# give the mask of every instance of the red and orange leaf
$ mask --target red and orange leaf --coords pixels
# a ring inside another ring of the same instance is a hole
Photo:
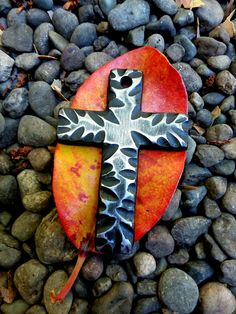
[[[94,244],[101,164],[102,152],[99,148],[74,146],[58,144],[55,151],[53,185],[55,200],[59,216],[68,237],[75,246],[83,251],[95,251]],[[163,54],[151,47],[143,47],[127,53],[105,65],[92,74],[79,89],[70,107],[87,110],[106,110],[107,104],[107,91],[109,74],[111,69],[119,68],[136,69],[143,71],[144,76],[142,102],[142,111],[151,112],[166,112],[187,113],[187,96],[182,79],[178,73],[170,64]],[[139,157],[138,176],[138,185],[135,210],[135,240],[138,240],[155,225],[166,209],[174,193],[183,170],[186,152],[147,151],[142,150]]]

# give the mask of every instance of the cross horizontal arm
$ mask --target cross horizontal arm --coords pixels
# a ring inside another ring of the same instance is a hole
[[[136,138],[136,142],[141,146],[154,145],[152,146],[163,148],[172,148],[176,149],[187,148],[187,141],[188,135],[187,131],[188,123],[188,119],[187,115],[183,114],[165,113],[157,113],[149,114],[142,111],[138,120],[137,127],[132,136]]]
[[[67,108],[65,109],[60,109],[57,130],[58,139],[73,142],[77,142],[79,141],[84,142],[103,143],[105,135],[104,128],[104,120],[105,112],[93,111],[74,110]]]

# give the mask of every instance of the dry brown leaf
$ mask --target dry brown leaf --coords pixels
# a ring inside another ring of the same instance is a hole
[[[194,190],[198,189],[198,186],[186,185],[182,185],[184,184],[178,186],[181,188],[187,190]]]
[[[61,89],[61,81],[59,80],[54,80],[52,84],[51,83],[51,87],[59,97],[63,100],[68,101],[68,99],[62,94]]]
[[[193,126],[197,132],[201,135],[203,135],[205,133],[205,129],[201,127],[197,124],[193,124]]]
[[[38,58],[42,60],[57,60],[57,58],[53,56],[47,55],[39,55]]]
[[[209,35],[211,36],[211,33],[214,33],[218,28],[218,30],[221,29],[225,31],[229,34],[230,38],[234,37],[236,33],[235,25],[234,24],[231,20],[231,19],[233,16],[235,12],[235,8],[230,14],[225,20],[225,21],[211,31]]]
[[[7,274],[7,278],[6,287],[0,287],[0,296],[3,300],[5,302],[9,304],[11,304],[14,300],[16,296],[16,289],[14,287],[13,281],[13,277],[11,272],[8,272]]]
[[[182,6],[187,9],[191,9],[201,7],[204,5],[204,1],[202,0],[176,0],[176,3],[178,7],[182,7]]]
[[[220,116],[221,112],[221,110],[219,106],[216,106],[212,112],[211,113],[213,120],[213,121]]]

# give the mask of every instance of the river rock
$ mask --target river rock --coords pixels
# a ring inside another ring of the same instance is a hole
[[[18,192],[17,183],[15,177],[11,175],[0,175],[0,204],[5,207],[10,207],[16,203]]]
[[[236,206],[235,202],[236,194],[236,183],[234,182],[229,182],[228,185],[226,192],[222,200],[222,204],[223,206],[226,210],[228,212],[235,215],[236,213]]]
[[[73,13],[69,11],[65,10],[61,8],[58,8],[58,9],[54,11],[52,18],[52,22],[57,32],[64,37],[64,38],[69,40],[74,30],[77,26],[79,22],[77,16]],[[62,22],[63,20],[63,24]]]
[[[0,82],[6,81],[10,76],[11,74],[12,68],[14,64],[14,59],[9,56],[4,51],[0,50]]]
[[[43,289],[44,281],[48,273],[48,271],[46,267],[38,261],[34,259],[32,259],[27,262],[19,266],[16,270],[14,276],[14,283],[22,298],[29,304],[34,304],[41,300]]]
[[[190,93],[197,91],[202,87],[202,81],[200,76],[193,70],[189,64],[183,62],[179,62],[179,63],[172,64],[180,74],[185,84],[187,91]]]
[[[4,47],[12,49],[17,51],[18,52],[30,52],[32,51],[33,39],[33,30],[26,24],[17,24],[19,25],[14,25],[10,27],[3,31],[2,38],[2,43]]]
[[[199,18],[200,24],[202,26],[203,30],[208,31],[219,25],[223,19],[224,15],[224,12],[219,2],[215,0],[204,0],[204,5],[199,8],[197,8],[195,13],[198,18]]]
[[[223,150],[222,150],[216,146],[212,145],[202,144],[203,145],[198,145],[197,150],[195,154],[198,158],[201,164],[206,167],[210,167],[220,162],[224,159],[224,154]]]
[[[10,269],[20,261],[22,253],[21,254],[19,242],[14,238],[5,232],[1,231],[0,232],[0,267],[7,269]]]
[[[224,70],[224,71],[219,72],[216,77],[216,84],[219,89],[225,93],[225,94],[230,95],[234,94],[236,90],[236,79],[228,70]]]
[[[12,118],[17,118],[21,117],[24,113],[28,106],[28,90],[25,88],[16,88],[12,90],[4,100],[3,103],[3,109],[6,114]]]
[[[195,42],[197,48],[197,52],[199,56],[200,57],[207,58],[213,56],[224,55],[225,51],[226,53],[227,46],[223,43],[213,38],[201,36],[202,37],[197,38]]]

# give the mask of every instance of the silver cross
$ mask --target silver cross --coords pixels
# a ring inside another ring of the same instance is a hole
[[[108,100],[108,111],[92,111],[68,109],[60,109],[57,132],[59,140],[93,145],[102,144],[103,150],[103,158],[100,185],[100,198],[97,219],[96,242],[96,249],[100,251],[107,251],[113,253],[129,253],[132,249],[134,233],[134,212],[137,183],[138,152],[140,147],[185,149],[187,146],[187,133],[186,128],[188,120],[186,114],[162,113],[149,113],[141,111],[142,83],[143,80],[141,71],[135,70],[116,69],[111,71],[110,75]]]

